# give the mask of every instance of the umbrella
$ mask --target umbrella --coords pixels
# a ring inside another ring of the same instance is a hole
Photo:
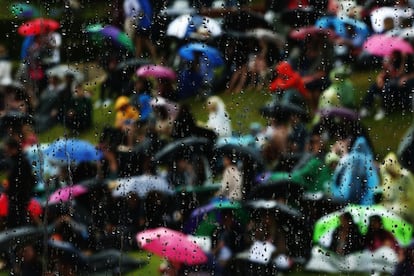
[[[237,11],[228,13],[224,16],[222,25],[224,30],[229,30],[241,32],[244,32],[248,30],[259,28],[272,29],[272,28],[263,15],[259,13],[243,10],[239,10]]]
[[[22,245],[36,242],[42,239],[45,234],[50,233],[55,226],[51,225],[47,227],[46,232],[44,227],[24,226],[16,228],[9,229],[1,232],[0,235],[0,250],[9,250],[18,245],[22,246]]]
[[[394,51],[400,51],[403,53],[410,54],[414,52],[413,48],[410,43],[401,38],[382,34],[378,34],[370,36],[364,43],[362,48],[371,55],[383,57],[388,56]]]
[[[222,32],[220,24],[214,19],[208,17],[197,15],[181,15],[175,19],[169,24],[167,28],[166,35],[182,39],[190,37],[195,34],[207,38],[211,36],[215,37],[221,35]]]
[[[35,35],[44,34],[57,30],[60,26],[59,22],[56,21],[52,19],[40,18],[39,18],[23,23],[18,29],[18,33],[23,36],[30,36]]]
[[[227,199],[221,200],[216,200],[198,208],[192,211],[189,219],[184,226],[183,231],[186,233],[191,234],[195,233],[196,236],[210,236],[213,232],[217,225],[221,223],[221,212],[224,210],[233,210],[235,215],[235,219],[242,222],[246,222],[246,215],[244,211],[240,202],[231,201]]]
[[[250,196],[251,199],[269,199],[286,198],[299,199],[304,192],[304,188],[298,183],[292,180],[288,179],[281,179],[283,180],[270,181],[264,184],[259,185],[254,188]]]
[[[99,150],[92,144],[87,141],[78,139],[59,139],[54,142],[48,146],[44,153],[49,159],[70,163],[79,163],[84,162],[97,161],[101,159],[103,155],[101,151]]]
[[[253,163],[256,168],[258,172],[264,167],[264,162],[263,158],[258,150],[252,147],[229,143],[226,141],[224,141],[223,144],[219,144],[215,146],[214,152],[216,156],[221,156],[226,155],[230,156],[234,159],[244,160],[249,163]]]
[[[57,190],[52,194],[50,195],[49,199],[49,203],[52,204],[56,204],[62,202],[66,202],[76,197],[87,193],[89,191],[88,190],[85,186],[81,185],[75,185],[71,186],[68,186],[61,188]]]
[[[358,117],[358,113],[357,113],[351,109],[340,107],[331,107],[333,108],[328,108],[319,110],[319,114],[320,113],[322,117],[329,117],[334,118],[332,117],[338,118],[345,119],[353,121],[357,120],[359,116]]]
[[[188,265],[193,265],[202,264],[207,262],[207,257],[200,247],[186,235],[180,232],[166,228],[162,227],[159,228],[146,230],[138,233],[136,237],[139,246],[143,249],[165,258],[174,263],[182,263]]]
[[[411,171],[412,172],[414,172],[414,139],[414,125],[412,125],[407,131],[404,136],[400,143],[397,151],[397,155],[400,162],[403,167]]]
[[[206,138],[202,137],[187,137],[180,139],[176,140],[168,144],[155,154],[154,159],[155,163],[156,162],[164,163],[173,161],[179,158],[185,158],[190,157],[197,154],[202,154],[207,155],[211,153],[212,148],[212,144],[210,140]]]
[[[206,61],[207,64],[211,66],[220,66],[224,64],[224,61],[222,57],[221,52],[217,49],[213,47],[207,45],[203,43],[191,43],[181,47],[178,51],[180,57],[186,60],[192,61],[197,57],[196,53],[200,53],[201,61]]]
[[[29,18],[38,17],[40,14],[37,8],[32,5],[24,3],[15,3],[10,6],[10,10],[16,17],[21,18]]]
[[[329,38],[333,38],[337,35],[334,32],[328,29],[320,28],[313,25],[309,26],[306,26],[295,29],[292,29],[289,34],[289,37],[296,40],[303,40],[310,37],[319,35],[328,37]]]
[[[158,191],[170,195],[174,194],[174,190],[170,187],[166,179],[160,176],[148,175],[140,175],[142,176],[137,176],[122,178],[116,180],[116,188],[112,192],[112,196],[117,197],[127,196],[131,192],[136,194],[143,199],[150,191]]]
[[[267,41],[267,42],[275,44],[278,48],[283,48],[285,41],[283,37],[277,33],[274,32],[268,29],[261,28],[257,28],[251,30],[246,33],[247,36],[253,37],[257,39]]]
[[[248,207],[255,210],[272,210],[272,209],[276,210],[276,214],[282,214],[295,218],[300,218],[302,215],[300,211],[288,205],[279,202],[275,200],[266,200],[260,199],[258,200],[252,200],[247,202],[246,205]]]
[[[301,7],[303,8],[291,9],[287,9],[281,12],[281,22],[286,24],[292,27],[300,27],[308,25],[314,24],[317,18],[319,18],[319,11],[314,9],[313,7]]]
[[[182,15],[191,15],[197,13],[197,9],[193,7],[190,6],[188,1],[186,0],[176,0],[170,5],[164,9],[160,11],[160,14],[165,16],[174,17]]]
[[[339,226],[340,222],[339,216],[347,211],[352,215],[354,222],[359,226],[361,233],[365,234],[368,229],[368,223],[371,216],[377,215],[381,217],[385,229],[394,235],[394,236],[399,243],[404,246],[408,245],[412,239],[413,229],[412,225],[407,222],[389,210],[382,206],[378,205],[368,206],[354,205],[350,205],[342,209],[322,217],[315,224],[313,238],[314,243],[327,244],[326,240],[331,240],[334,230]]]
[[[142,77],[148,77],[163,78],[172,80],[176,80],[177,76],[175,72],[170,68],[165,66],[159,65],[147,65],[140,67],[136,72],[137,76]]]
[[[127,72],[130,70],[134,70],[134,71],[141,67],[141,66],[150,64],[152,62],[148,59],[140,58],[131,58],[121,62],[117,65],[116,70],[121,70]]]
[[[66,76],[69,75],[73,76],[74,78],[77,82],[82,82],[84,79],[84,75],[79,70],[79,69],[70,65],[65,64],[61,64],[51,68],[46,71],[46,74],[50,76],[56,76],[62,79]]]
[[[98,32],[105,38],[108,39],[116,45],[120,47],[126,48],[127,50],[132,51],[134,50],[134,46],[132,41],[125,32],[122,32],[121,30],[116,27],[111,25],[108,25]]]

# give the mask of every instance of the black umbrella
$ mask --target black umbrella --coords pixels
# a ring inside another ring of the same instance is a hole
[[[305,26],[312,25],[314,24],[319,16],[319,11],[311,7],[303,7],[305,8],[291,9],[287,9],[281,12],[281,21],[286,24],[292,27],[301,27]]]
[[[0,233],[0,250],[4,251],[13,248],[17,245],[21,246],[27,244],[33,243],[38,241],[42,239],[45,234],[50,233],[54,226],[49,226],[46,230],[42,227],[27,226],[17,227],[18,228],[9,229]]]
[[[154,161],[158,163],[166,163],[182,158],[191,159],[192,156],[197,155],[205,155],[209,156],[211,154],[213,146],[210,140],[206,138],[202,137],[187,137],[185,138],[176,140],[168,144],[156,153],[154,157]]]
[[[255,187],[254,188],[250,196],[251,199],[279,199],[277,198],[298,200],[300,198],[304,191],[303,187],[298,183],[292,180],[287,179],[287,180],[270,181],[265,184],[262,184]]]
[[[299,219],[302,217],[302,213],[298,210],[288,205],[279,202],[275,200],[265,200],[261,199],[259,200],[252,200],[247,202],[246,205],[249,208],[255,210],[275,210],[276,217],[279,213],[280,214],[284,216],[288,216],[294,218]]]
[[[411,171],[412,172],[414,172],[414,125],[410,127],[401,141],[398,148],[397,154],[399,161],[403,167]]]
[[[78,249],[74,247],[72,243],[64,241],[50,240],[48,242],[49,249],[51,256],[57,259],[72,263],[78,270],[78,272],[84,272],[95,273],[111,271],[117,274],[121,272],[126,273],[142,267],[149,263],[139,259],[132,258],[117,250],[106,250],[90,255],[86,255]]]
[[[218,145],[214,148],[214,156],[218,157],[223,156],[229,156],[231,159],[236,160],[245,161],[246,163],[242,162],[246,165],[249,164],[253,166],[258,173],[264,168],[264,160],[259,150],[251,147],[236,144],[228,143],[224,144]]]
[[[128,71],[134,70],[134,71],[138,69],[140,67],[144,65],[150,64],[152,62],[148,59],[138,58],[131,58],[121,62],[117,65],[116,70],[125,71],[130,72]]]
[[[242,32],[253,29],[260,28],[269,29],[273,29],[262,14],[255,12],[243,10],[239,10],[237,11],[228,13],[224,16],[222,25],[224,30],[230,30]]]

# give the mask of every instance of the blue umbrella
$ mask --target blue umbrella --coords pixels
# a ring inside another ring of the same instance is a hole
[[[99,150],[92,144],[86,141],[78,139],[58,139],[50,145],[44,152],[47,157],[53,160],[69,163],[75,163],[77,164],[82,162],[99,161],[103,156],[102,152]]]
[[[181,47],[178,52],[181,58],[182,58],[189,61],[193,61],[197,56],[196,54],[199,53],[201,56],[201,60],[202,60],[206,61],[209,65],[214,67],[223,65],[224,63],[221,52],[217,49],[206,44],[202,43],[191,43]]]

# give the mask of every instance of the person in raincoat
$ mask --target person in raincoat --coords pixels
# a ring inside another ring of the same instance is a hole
[[[412,211],[414,208],[414,177],[411,172],[401,166],[398,161],[397,156],[391,151],[384,159],[380,166],[382,201],[385,207],[402,216],[410,222],[414,224],[414,216]]]
[[[333,176],[329,184],[330,193],[333,199],[342,202],[344,202],[365,205],[371,205],[375,203],[375,193],[380,183],[379,175],[375,166],[373,154],[365,137],[360,136],[355,141],[349,153],[343,155],[335,169]]]
[[[277,75],[269,85],[269,90],[273,93],[283,92],[289,90],[295,90],[299,92],[305,99],[309,98],[309,93],[305,86],[304,82],[299,73],[294,70],[290,64],[286,61],[281,61],[276,65],[275,70]]]
[[[220,137],[231,137],[232,133],[231,121],[228,114],[227,114],[224,102],[217,96],[213,96],[207,99],[207,107],[209,111],[208,122],[207,120],[206,127],[212,130]]]
[[[121,129],[135,121],[139,118],[139,113],[137,109],[129,103],[131,102],[130,101],[128,97],[124,96],[120,96],[116,101],[115,106],[116,114],[115,123],[115,127],[119,129]]]
[[[323,109],[333,107],[343,107],[351,109],[355,108],[355,103],[354,88],[352,83],[349,78],[351,73],[349,69],[345,66],[341,66],[332,70],[330,74],[331,85],[327,89],[323,91],[319,100],[318,109]]]

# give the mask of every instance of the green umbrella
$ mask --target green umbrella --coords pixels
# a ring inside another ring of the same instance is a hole
[[[29,4],[21,3],[13,3],[9,8],[13,15],[14,15],[19,18],[31,18],[38,17],[41,15],[40,14],[37,8]]]
[[[384,207],[379,205],[370,206],[350,205],[341,210],[327,215],[319,219],[316,223],[314,228],[313,241],[319,244],[322,238],[332,235],[333,231],[340,225],[340,215],[348,211],[352,216],[354,221],[358,226],[362,234],[367,234],[369,218],[375,215],[381,216],[385,231],[386,230],[393,234],[396,239],[401,245],[406,246],[410,243],[413,233],[413,229],[412,225]]]

